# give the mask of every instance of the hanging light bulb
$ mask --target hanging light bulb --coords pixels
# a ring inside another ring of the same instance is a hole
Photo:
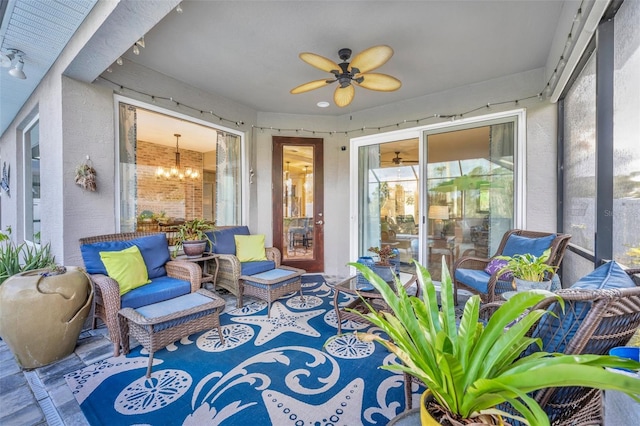
[[[135,55],[139,55],[140,53],[140,52],[139,48],[137,44],[134,44],[133,48],[133,52]]]
[[[182,14],[183,12],[183,10],[181,6],[181,2],[180,5],[179,3],[175,10],[178,14]]]
[[[116,61],[117,65],[121,66],[123,65],[123,61],[122,57],[118,57]]]

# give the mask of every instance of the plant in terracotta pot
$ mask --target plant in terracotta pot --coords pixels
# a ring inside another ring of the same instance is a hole
[[[500,269],[498,273],[499,276],[507,272],[511,272],[514,278],[514,282],[515,288],[519,291],[525,291],[533,289],[540,289],[549,290],[551,286],[551,280],[553,275],[556,271],[557,267],[549,265],[548,262],[550,255],[550,249],[546,249],[539,257],[529,253],[525,254],[516,254],[512,256],[498,256],[495,258],[506,261],[505,266]]]
[[[192,258],[201,257],[206,248],[207,243],[214,244],[205,232],[216,230],[214,224],[211,222],[201,218],[196,218],[185,222],[177,226],[177,240],[176,251],[182,248],[187,257]]]
[[[400,362],[387,364],[380,368],[404,372],[422,381],[427,387],[421,406],[425,420],[422,424],[436,424],[452,425],[476,423],[501,424],[504,417],[518,419],[532,425],[548,425],[549,421],[544,411],[531,395],[534,391],[545,388],[563,386],[580,386],[621,391],[640,401],[640,379],[609,370],[603,367],[639,370],[640,363],[604,355],[569,355],[538,352],[523,356],[521,352],[533,345],[541,346],[540,340],[527,336],[529,330],[547,311],[532,308],[544,298],[555,296],[563,307],[563,299],[547,291],[518,293],[499,307],[486,323],[479,321],[480,297],[474,294],[466,303],[461,319],[457,321],[453,296],[453,287],[446,263],[443,258],[440,301],[427,269],[415,262],[422,299],[409,296],[402,285],[397,285],[397,292],[392,291],[382,279],[365,266],[355,263],[349,264],[359,270],[382,295],[389,308],[388,312],[371,309],[367,314],[351,310],[385,331],[386,336],[374,328],[370,333],[355,332],[362,341],[377,341],[398,357]],[[502,403],[510,403],[520,415],[516,416],[497,408]]]

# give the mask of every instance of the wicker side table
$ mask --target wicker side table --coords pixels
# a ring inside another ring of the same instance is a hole
[[[139,341],[149,353],[149,358],[146,377],[150,377],[153,361],[154,352],[182,338],[194,333],[215,328],[217,327],[221,342],[225,343],[220,326],[219,315],[224,309],[225,305],[224,300],[208,290],[201,289],[196,292],[181,296],[161,302],[137,308],[124,308],[119,311],[121,339],[124,354],[129,353],[129,334]]]
[[[268,303],[268,317],[270,317],[270,310],[272,301],[292,292],[299,291],[302,298],[301,277],[306,271],[301,269],[284,266],[261,273],[249,276],[245,275],[240,276],[239,283],[238,305],[243,306],[242,298],[244,294],[256,297]]]

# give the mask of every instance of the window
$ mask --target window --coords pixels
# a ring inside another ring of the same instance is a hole
[[[563,231],[572,234],[570,250],[563,263],[564,271],[563,281],[570,284],[602,262],[613,259],[628,267],[638,267],[640,263],[640,224],[637,219],[640,208],[640,154],[637,148],[637,136],[640,132],[640,96],[640,27],[637,22],[640,11],[640,1],[613,2],[598,25],[594,40],[584,54],[579,66],[560,100],[564,150],[558,153],[563,171],[564,205],[561,220]]]
[[[240,225],[242,221],[242,184],[241,175],[242,155],[241,136],[223,128],[212,127],[207,123],[186,117],[175,117],[169,112],[121,102],[118,107],[119,117],[120,230],[124,232],[143,231],[159,231],[172,232],[179,223],[196,218],[203,218],[219,225]]]
[[[614,100],[613,183],[613,259],[629,267],[640,267],[640,227],[638,223],[638,212],[640,212],[640,150],[638,146],[638,135],[640,135],[640,66],[640,26],[637,21],[640,14],[640,1],[625,1],[616,15],[614,33]]]
[[[39,243],[41,233],[40,210],[40,151],[39,128],[39,120],[37,116],[26,128],[23,133],[24,161],[25,201],[25,240],[35,243]]]

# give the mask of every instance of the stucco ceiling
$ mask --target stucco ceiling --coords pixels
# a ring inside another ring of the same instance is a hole
[[[358,111],[512,74],[545,67],[564,1],[515,0],[505,1],[199,1],[184,0],[181,5],[182,13],[171,12],[157,25],[145,34],[145,47],[138,56],[127,50],[125,63],[132,61],[211,93],[218,94],[262,112],[326,115],[338,115]],[[289,90],[305,82],[326,78],[331,75],[302,62],[297,55],[302,52],[313,52],[339,62],[338,49],[348,47],[355,53],[380,43],[391,46],[396,53],[377,71],[395,76],[402,81],[401,89],[391,93],[376,92],[357,87],[354,101],[345,108],[337,108],[332,101],[335,84],[303,94],[291,95]],[[316,106],[318,101],[329,101],[331,106],[323,109]]]
[[[566,36],[567,22],[559,21],[568,9],[575,14],[581,4],[580,0],[431,1],[181,1],[182,14],[173,9],[178,0],[157,0],[153,3],[122,0],[117,21],[122,27],[101,29],[100,38],[87,54],[95,58],[95,48],[99,45],[113,68],[119,54],[124,57],[123,67],[136,63],[177,79],[214,96],[221,96],[261,112],[340,116],[517,73],[548,67],[554,36]],[[389,93],[370,91],[357,86],[354,102],[344,108],[337,108],[332,102],[333,85],[299,95],[290,95],[289,90],[303,82],[325,78],[328,74],[310,66],[298,58],[300,52],[313,52],[339,62],[337,51],[347,46],[355,53],[378,44],[390,45],[396,53],[377,71],[395,76],[403,82],[400,90]],[[145,46],[137,56],[129,48],[137,39],[141,26],[126,23],[141,10],[140,24],[152,8],[161,13],[170,10],[160,22],[144,34]],[[0,0],[3,5],[29,3],[47,10],[79,3],[44,0]],[[33,37],[23,48],[28,53],[30,49],[47,50],[50,42]],[[6,95],[8,83],[2,79],[2,107],[3,123],[11,111]],[[83,76],[75,70],[70,76],[92,82],[97,74]],[[109,52],[109,46],[127,45],[126,51]],[[11,24],[12,17],[3,13],[3,28]],[[318,101],[330,101],[330,107],[322,109],[316,106]],[[131,28],[128,41],[124,40],[123,28]],[[33,89],[25,86],[23,96],[25,100]],[[82,59],[73,65],[99,63]],[[89,9],[94,0],[81,0]],[[6,47],[8,41],[5,36],[2,47]],[[30,73],[28,61],[24,71]],[[174,131],[167,131],[170,140]],[[103,75],[109,76],[104,66]]]

